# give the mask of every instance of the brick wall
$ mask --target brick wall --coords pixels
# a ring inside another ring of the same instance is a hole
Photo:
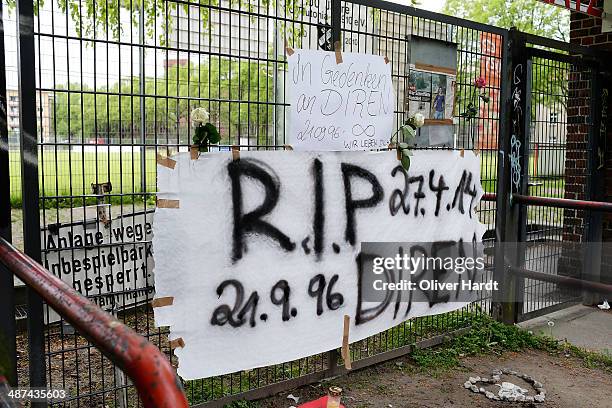
[[[588,147],[588,138],[589,126],[586,121],[590,112],[591,95],[590,88],[591,84],[590,77],[590,72],[573,69],[569,76],[567,110],[567,128],[565,174],[565,198],[585,200],[586,196]],[[584,212],[575,210],[564,210],[564,241],[580,241],[584,231]]]
[[[587,151],[587,139],[588,125],[586,121],[590,113],[589,109],[590,97],[599,97],[591,94],[589,88],[590,73],[577,71],[570,74],[569,85],[567,143],[565,197],[571,199],[586,199]],[[601,18],[572,12],[570,22],[570,43],[612,51],[612,33],[601,33]],[[584,230],[584,211],[564,210],[564,240],[571,241],[581,241]],[[608,124],[607,141],[606,145],[604,179],[602,184],[606,187],[600,199],[604,201],[612,201],[612,125]],[[603,242],[612,242],[612,214],[608,214],[604,217],[603,234]],[[604,268],[604,281],[612,282],[612,274],[608,268]],[[609,108],[608,118],[612,118],[612,112]],[[577,265],[573,263],[569,269],[575,269]],[[604,246],[604,256],[606,251]]]
[[[589,16],[581,13],[572,12],[570,19],[570,42],[572,43],[590,47],[593,46],[603,49],[612,50],[612,33],[602,33],[601,28],[601,18]]]

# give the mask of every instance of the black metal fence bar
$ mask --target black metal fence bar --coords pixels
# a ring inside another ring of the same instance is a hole
[[[36,94],[35,50],[34,25],[34,9],[32,0],[17,0],[19,56],[19,112],[20,124],[21,188],[23,200],[23,206],[24,220],[23,224],[24,252],[36,261],[41,262],[40,226],[39,213],[38,142]],[[28,319],[27,324],[28,328],[29,382],[32,386],[42,387],[47,385],[45,362],[45,346],[43,310],[43,302],[40,296],[32,290],[27,290]],[[31,403],[33,407],[46,406],[45,402],[40,401]]]
[[[604,78],[602,70],[603,63],[600,59],[592,68],[592,78],[590,86],[591,101],[587,122],[593,125],[589,127],[587,143],[588,148],[587,165],[587,182],[585,194],[585,199],[598,202],[605,200],[605,165],[601,165],[605,158],[605,148],[607,136],[608,102],[609,96],[607,78]],[[602,269],[603,259],[603,222],[604,216],[603,212],[594,208],[590,208],[585,213],[583,218],[585,226],[584,241],[592,243],[585,252],[582,259],[582,264],[585,271],[591,271],[589,279],[602,281],[604,273]],[[596,294],[583,291],[583,303],[587,305],[597,305],[600,300]]]
[[[10,386],[17,386],[16,332],[13,274],[0,265],[0,349],[4,354],[4,375]],[[0,237],[10,242],[11,238],[10,178],[9,171],[9,159],[6,94],[6,76],[0,74]],[[5,72],[5,55],[4,32],[4,4],[0,4],[0,72]]]
[[[506,103],[508,107],[503,136],[500,142],[500,149],[508,158],[504,165],[498,167],[498,175],[504,183],[498,186],[497,200],[501,212],[498,212],[498,242],[524,242],[526,237],[526,212],[522,206],[513,206],[509,199],[514,195],[527,192],[527,172],[529,157],[528,141],[529,137],[529,90],[530,90],[528,61],[523,34],[512,28],[509,33],[508,71],[503,74],[508,86]],[[517,249],[508,254],[501,254],[498,249],[495,259],[495,277],[501,284],[502,289],[495,295],[493,309],[495,318],[506,323],[514,323],[522,307],[521,302],[506,302],[506,299],[519,299],[523,289],[523,281],[505,273],[507,261],[512,265],[522,265],[526,254]]]
[[[369,0],[351,0],[349,3],[357,5],[372,6],[384,10],[410,16],[414,18],[434,21],[437,23],[441,23],[493,34],[505,37],[509,33],[507,29],[502,28],[456,17],[430,11],[398,3],[383,1],[377,2],[375,6]]]
[[[599,61],[608,59],[612,57],[609,51],[598,48],[583,46],[578,44],[565,42],[528,33],[523,33],[523,36],[528,44],[534,46],[543,47],[546,49],[560,51],[571,55],[585,57],[580,59],[581,62],[590,61],[590,57],[594,58],[595,61]],[[557,57],[561,60],[565,57]]]

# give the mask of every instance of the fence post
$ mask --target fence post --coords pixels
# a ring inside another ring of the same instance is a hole
[[[334,349],[329,351],[325,354],[327,354],[328,366],[326,370],[326,376],[327,378],[331,378],[337,375],[338,369],[338,359],[339,353],[337,349]]]
[[[140,141],[142,144],[140,151],[141,192],[143,195],[143,200],[146,201],[147,197],[145,194],[147,192],[146,161],[146,113],[145,108],[146,100],[145,96],[146,91],[145,60],[145,8],[144,1],[141,1],[139,9],[139,87],[140,99],[139,103],[140,111]]]
[[[500,136],[498,166],[495,264],[494,277],[501,285],[501,290],[493,296],[492,314],[494,318],[507,324],[515,323],[522,308],[522,302],[523,280],[508,274],[506,265],[523,265],[524,253],[517,243],[525,241],[527,217],[526,207],[512,202],[512,194],[523,194],[527,193],[528,171],[528,133],[530,117],[529,107],[530,87],[530,62],[527,58],[525,40],[519,31],[512,27],[508,33],[502,66],[502,86],[501,97],[502,105],[500,115],[502,125]]]
[[[332,0],[331,5],[331,12],[332,34],[332,40],[334,51],[336,51],[336,43],[339,42],[340,44],[340,51],[342,51],[342,36],[341,29],[342,31],[341,21],[342,11],[341,4],[341,0]]]
[[[337,51],[336,47],[339,45],[340,51],[342,51],[341,14],[342,16],[341,0],[331,0],[331,14],[332,36],[332,44],[334,51]],[[327,377],[331,377],[335,376],[338,368],[338,349],[327,351],[328,364],[327,373]]]
[[[0,1],[0,237],[11,242],[11,226],[10,181],[9,166],[10,160],[9,151],[6,94],[6,81],[5,58],[3,13],[3,5]],[[16,345],[16,334],[13,273],[0,265],[0,375],[4,375],[11,386],[17,386]]]
[[[41,238],[39,212],[38,148],[37,139],[35,54],[34,33],[34,9],[32,0],[17,0],[18,33],[18,57],[20,120],[21,179],[22,195],[24,252],[37,262],[41,262]],[[46,387],[43,301],[34,291],[28,288],[27,295],[28,317],[27,321],[29,354],[29,382],[32,387]],[[46,407],[46,402],[31,403],[33,407]]]

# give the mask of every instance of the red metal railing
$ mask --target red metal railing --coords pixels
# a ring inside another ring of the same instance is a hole
[[[484,193],[483,198],[482,196],[482,201],[492,201],[492,202],[496,201],[496,194],[494,193]]]
[[[612,295],[612,285],[570,277],[557,275],[553,275],[534,271],[523,268],[508,266],[508,271],[514,275],[536,280],[548,282],[573,288],[580,288],[592,292],[608,295]]]
[[[559,198],[543,197],[529,196],[514,194],[512,197],[515,202],[523,204],[527,204],[533,206],[549,206],[558,208],[562,208],[597,211],[612,212],[612,203],[604,202],[580,200],[576,200]]]
[[[612,203],[607,202],[593,201],[579,200],[556,198],[546,197],[528,196],[516,194],[512,195],[513,200],[517,203],[525,204],[533,206],[544,206],[560,208],[608,212],[612,212]],[[483,201],[496,201],[496,193],[485,193],[482,198]]]
[[[142,402],[146,408],[175,408],[188,407],[188,403],[177,375],[166,357],[156,346],[75,291],[68,285],[53,275],[29,257],[21,252],[6,241],[0,237],[0,262],[43,298],[45,302],[77,329],[81,334],[87,338],[105,355],[127,374],[134,383]]]

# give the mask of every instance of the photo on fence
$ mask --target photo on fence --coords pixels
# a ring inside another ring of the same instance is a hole
[[[443,73],[426,71],[415,69],[410,69],[409,74],[407,98],[407,105],[406,107],[411,114],[418,113],[422,114],[426,120],[426,125],[441,124],[452,124],[454,102],[455,98],[455,76]]]
[[[406,45],[407,61],[405,71],[407,78],[404,93],[404,110],[410,116],[421,114],[425,119],[424,126],[420,128],[414,141],[414,145],[418,147],[454,147],[456,143],[455,127],[453,119],[456,95],[457,60],[457,44],[452,42],[441,39],[428,38],[417,35],[408,35]]]

